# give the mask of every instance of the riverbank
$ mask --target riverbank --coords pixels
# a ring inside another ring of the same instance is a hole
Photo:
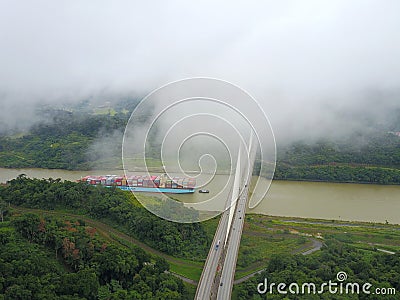
[[[334,183],[302,181],[280,181],[274,180],[267,194],[256,208],[249,210],[250,213],[281,216],[323,219],[328,220],[340,220],[382,223],[400,224],[400,202],[398,198],[400,191],[400,186],[391,185],[341,183]],[[41,178],[58,178],[75,181],[89,173],[85,171],[70,171],[55,169],[0,169],[0,182],[4,182],[24,173],[30,177]],[[218,193],[227,181],[227,177],[223,175],[217,175],[210,184],[205,187],[211,193],[205,194],[196,193],[189,195],[178,195],[179,200],[185,203],[199,203],[216,196],[219,200],[214,203],[224,203],[228,193]],[[94,175],[109,174],[110,170],[97,170],[90,173]],[[218,210],[220,207],[207,207],[208,210]],[[263,178],[260,184],[264,184]],[[266,187],[269,182],[265,181]]]
[[[66,180],[72,180],[74,181],[79,178],[69,176],[65,178],[65,174],[69,173],[72,174],[76,174],[80,176],[85,176],[89,174],[97,175],[110,174],[124,174],[124,170],[121,168],[105,168],[93,170],[75,170],[43,168],[12,168],[0,167],[0,183],[3,183],[16,177],[21,174],[26,174],[29,178],[31,173],[34,176],[39,173],[43,176],[39,178],[60,178]],[[304,182],[330,183],[347,184],[386,185],[391,185],[400,186],[400,181],[395,183],[391,182],[386,183],[380,182],[362,181],[330,180],[291,178],[286,178],[282,177],[276,178],[276,175],[274,181]],[[129,172],[138,173],[162,173],[166,171],[159,167],[151,167],[144,171],[139,169],[129,170]],[[213,175],[229,175],[227,172],[219,172]],[[192,173],[196,173],[199,171],[189,171],[188,174]],[[54,177],[58,175],[60,177]]]
[[[394,185],[374,185],[370,184],[338,183],[307,182],[303,181],[273,181],[267,194],[257,207],[248,211],[252,213],[279,216],[309,218],[331,220],[382,223],[400,224],[400,216],[397,212],[400,211],[400,203],[399,199],[400,191],[400,186]],[[255,191],[256,196],[260,196]]]
[[[275,179],[284,180],[300,180],[313,181],[336,182],[366,183],[383,184],[400,184],[400,169],[397,167],[392,167],[386,166],[384,167],[371,165],[367,166],[357,166],[350,164],[342,164],[338,165],[336,164],[316,165],[312,164],[308,165],[286,165],[278,163],[276,169],[274,176]]]
[[[308,182],[327,183],[347,184],[356,184],[375,185],[389,185],[400,186],[400,182],[396,183],[380,183],[376,182],[360,181],[336,181],[330,180],[332,181],[326,180],[306,179],[294,179],[286,178],[284,179],[273,179],[276,180],[283,181],[302,182]]]

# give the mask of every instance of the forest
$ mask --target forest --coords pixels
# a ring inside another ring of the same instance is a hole
[[[211,241],[207,235],[202,223],[176,223],[164,220],[152,214],[137,201],[132,194],[120,190],[116,188],[110,188],[90,186],[84,183],[79,183],[50,179],[31,179],[21,175],[15,179],[11,180],[8,185],[0,188],[0,198],[4,202],[20,206],[50,210],[61,210],[84,214],[113,225],[128,234],[147,244],[153,248],[176,257],[199,258],[206,257],[209,245]],[[173,208],[168,207],[160,208],[174,212],[175,214],[192,216],[194,212],[177,203]]]
[[[137,246],[118,244],[113,240],[108,240],[99,234],[96,228],[86,225],[82,219],[67,217],[43,215],[36,213],[17,213],[13,206],[64,211],[101,220],[110,224],[154,248],[173,256],[194,259],[205,257],[210,243],[202,225],[198,223],[190,224],[178,224],[158,218],[142,207],[132,194],[116,189],[89,186],[85,184],[51,179],[30,179],[21,175],[0,188],[0,209],[2,220],[0,227],[0,299],[188,299],[188,292],[181,280],[164,272],[170,269],[164,258],[149,255]],[[183,206],[175,207],[176,213],[182,213]]]
[[[277,161],[274,179],[281,180],[291,180],[314,181],[366,183],[385,184],[400,184],[400,138],[394,135],[387,133],[375,133],[367,137],[354,137],[335,142],[325,139],[310,143],[298,142],[282,146],[277,148]],[[260,162],[255,164],[255,174],[260,170]],[[358,141],[362,138],[362,142]]]
[[[82,170],[91,169],[93,162],[100,158],[97,152],[91,151],[91,146],[95,141],[97,137],[109,135],[118,135],[122,140],[122,131],[127,121],[128,115],[121,113],[115,115],[103,114],[98,115],[86,113],[73,113],[68,111],[58,110],[52,110],[46,114],[48,119],[35,124],[30,128],[29,132],[20,136],[10,136],[3,134],[0,138],[0,166],[10,168],[18,168],[31,167],[75,170],[79,169]],[[120,159],[120,151],[114,154]]]
[[[137,247],[128,249],[106,240],[97,233],[96,229],[85,225],[83,221],[57,218],[29,213],[20,215],[9,215],[0,225],[0,299],[183,299],[187,298],[187,292],[181,280],[164,272],[169,269],[168,263],[162,258],[157,257],[153,258]]]

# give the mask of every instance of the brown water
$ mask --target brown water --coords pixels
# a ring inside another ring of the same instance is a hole
[[[400,186],[391,186],[368,184],[331,183],[311,182],[274,181],[273,182],[266,198],[254,209],[249,211],[250,212],[281,216],[292,216],[314,218],[357,221],[378,222],[384,223],[386,220],[390,223],[400,224]]]
[[[373,222],[386,222],[400,224],[400,186],[390,186],[366,184],[353,184],[285,181],[274,181],[267,195],[258,206],[248,212],[272,215],[342,220],[351,220]],[[23,173],[30,177],[43,178],[61,178],[67,180],[76,180],[83,176],[90,174],[96,175],[107,174],[123,174],[123,171],[74,171],[39,169],[6,169],[0,168],[0,182],[5,182]],[[213,181],[205,188],[210,190],[210,194],[202,194],[198,193],[173,196],[187,203],[198,203],[218,194],[227,179],[227,175],[216,175]],[[217,202],[221,204],[227,195],[226,191],[219,196],[222,200]],[[218,209],[220,207],[207,207],[211,210]]]

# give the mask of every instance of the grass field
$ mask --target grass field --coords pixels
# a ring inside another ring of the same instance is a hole
[[[115,109],[110,107],[103,107],[99,108],[100,107],[93,109],[93,113],[96,115],[108,115],[113,116],[117,113]]]
[[[198,281],[200,278],[203,266],[203,263],[187,261],[182,262],[184,263],[174,262],[170,262],[170,270],[174,273],[178,274],[195,281]]]
[[[296,218],[256,215],[248,215],[246,217],[251,228],[263,228],[269,231],[279,231],[303,236],[307,238],[310,237],[333,238],[348,244],[352,244],[361,248],[372,250],[376,247],[393,251],[400,251],[400,226],[398,225],[357,222],[334,221]]]

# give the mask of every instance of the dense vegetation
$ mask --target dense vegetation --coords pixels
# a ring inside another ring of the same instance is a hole
[[[100,158],[101,153],[94,151],[97,149],[91,149],[91,145],[95,142],[97,137],[119,133],[119,138],[123,137],[121,131],[124,127],[126,123],[128,115],[123,114],[109,115],[99,115],[72,113],[65,111],[55,111],[50,113],[48,121],[39,123],[33,126],[28,134],[18,137],[12,137],[4,136],[0,137],[0,165],[4,167],[16,168],[30,167],[72,169],[87,169],[91,167],[93,162]],[[120,152],[117,151],[116,155],[119,156]]]
[[[163,258],[157,258],[153,261],[149,255],[139,248],[126,248],[106,240],[97,233],[95,228],[85,225],[82,221],[49,217],[42,217],[36,214],[23,214],[23,215],[11,217],[11,221],[0,222],[0,299],[183,299],[187,298],[187,292],[181,280],[164,272],[170,268]]]
[[[341,142],[321,141],[309,144],[302,142],[295,143],[288,146],[278,148],[278,155],[276,169],[273,179],[288,180],[302,180],[321,181],[344,182],[355,182],[389,184],[400,184],[400,138],[394,135],[381,133],[365,138],[363,144],[359,144],[356,140],[346,140]],[[260,167],[256,165],[256,170]]]
[[[360,250],[332,239],[327,241],[321,252],[309,256],[297,255],[277,255],[271,258],[265,271],[246,282],[235,287],[235,294],[238,299],[333,299],[398,299],[400,290],[400,254],[390,255],[377,252],[369,252]],[[373,293],[375,288],[396,288],[396,295],[369,295],[360,293],[360,295],[342,294],[331,294],[325,289],[326,292],[322,294],[312,294],[294,295],[289,292],[286,287],[287,295],[278,294],[276,285],[274,288],[274,293],[270,294],[268,289],[266,294],[260,295],[257,291],[257,285],[262,282],[267,278],[268,285],[271,283],[285,283],[288,285],[291,283],[297,283],[300,287],[304,283],[314,283],[318,287],[324,282],[328,283],[330,279],[331,281],[338,283],[336,276],[339,271],[346,272],[348,278],[345,282],[357,283],[361,286],[367,282],[373,285],[369,290]]]
[[[274,179],[289,180],[304,180],[319,181],[342,182],[357,182],[368,183],[391,184],[400,184],[400,169],[385,168],[377,167],[369,167],[349,166],[345,165],[341,166],[330,165],[308,166],[293,166],[279,165],[276,170]]]
[[[312,144],[300,143],[295,143],[283,149],[280,153],[280,162],[292,165],[320,165],[332,163],[343,163],[366,166],[370,165],[392,167],[400,167],[400,138],[392,134],[380,132],[366,136],[344,140],[334,143],[327,140],[322,140]],[[362,143],[360,139],[364,141]]]
[[[93,187],[83,183],[63,182],[59,180],[50,180],[29,179],[22,175],[15,179],[10,181],[8,185],[0,189],[0,198],[12,204],[33,208],[50,209],[65,209],[90,215],[94,218],[108,221],[116,225],[130,235],[146,243],[150,246],[161,251],[174,256],[193,258],[206,257],[207,249],[210,242],[202,224],[198,223],[179,224],[161,219],[152,214],[140,205],[133,195],[115,188]],[[173,208],[169,207],[159,208],[171,211],[176,214],[196,217],[194,210],[189,210],[182,205],[176,204]]]

